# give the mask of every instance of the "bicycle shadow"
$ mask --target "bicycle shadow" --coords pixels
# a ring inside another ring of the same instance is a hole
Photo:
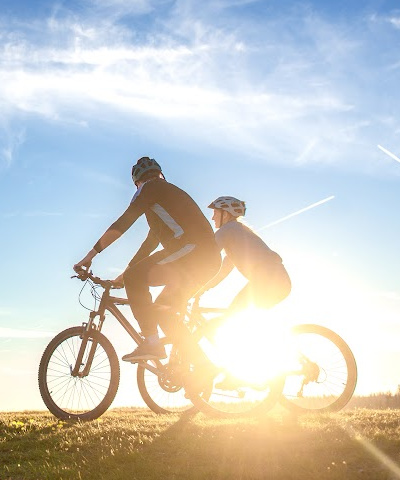
[[[328,416],[305,420],[292,415],[273,415],[255,418],[231,419],[211,419],[201,414],[184,414],[150,443],[146,444],[133,453],[106,461],[100,466],[101,478],[117,480],[136,479],[144,480],[165,479],[203,479],[249,479],[254,480],[269,479],[278,480],[349,479],[388,480],[387,470],[381,468],[362,446],[334,421]]]

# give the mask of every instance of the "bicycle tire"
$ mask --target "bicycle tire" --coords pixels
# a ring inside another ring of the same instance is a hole
[[[234,400],[240,400],[243,391],[225,393],[218,390],[215,386],[215,380],[210,394],[206,396],[191,393],[188,388],[188,395],[195,406],[202,412],[213,417],[231,418],[252,417],[268,413],[278,402],[282,394],[284,383],[284,378],[280,377],[270,382],[268,386],[263,390],[261,399],[259,399],[260,395],[257,395],[258,399],[251,397],[240,405],[239,402],[234,403]],[[223,395],[230,400],[220,402],[215,400],[219,396]],[[251,393],[252,389],[254,394],[254,389],[249,388]]]
[[[173,343],[167,338],[161,339],[167,351],[167,359],[154,362],[148,361],[160,370],[165,369],[164,374],[158,375],[145,367],[144,362],[138,364],[137,375],[137,382],[139,391],[143,399],[149,408],[154,412],[158,414],[171,414],[192,412],[196,412],[197,408],[193,404],[187,397],[183,385],[183,379],[180,373],[173,370],[171,355],[171,351],[173,356],[174,348]]]
[[[206,393],[193,393],[192,389],[189,384],[186,388],[187,394],[194,405],[202,412],[213,417],[232,418],[251,417],[265,414],[277,404],[282,394],[285,380],[285,376],[280,376],[272,379],[266,384],[262,388],[249,385],[228,391],[219,389],[217,379],[221,380],[219,373],[211,381],[209,385],[205,384],[202,391]]]
[[[344,408],[353,395],[357,381],[357,365],[353,354],[349,346],[338,334],[323,326],[312,324],[303,324],[292,327],[292,333],[296,341],[300,346],[300,355],[310,356],[313,365],[318,365],[318,378],[304,385],[304,390],[300,396],[296,393],[299,383],[303,382],[304,374],[296,375],[289,375],[286,380],[280,403],[286,408],[296,413],[322,412],[336,412]],[[319,346],[315,346],[318,340]]]
[[[91,420],[98,418],[108,409],[114,399],[118,389],[120,376],[119,362],[114,348],[110,342],[101,332],[95,331],[91,332],[90,339],[98,342],[90,373],[85,377],[72,376],[71,371],[74,366],[79,349],[83,327],[79,326],[69,328],[61,332],[52,339],[46,348],[42,356],[39,367],[38,378],[40,393],[45,404],[51,413],[60,419]],[[85,362],[87,351],[82,361]]]

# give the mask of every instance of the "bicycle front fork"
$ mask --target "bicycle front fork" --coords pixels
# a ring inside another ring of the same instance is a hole
[[[70,366],[71,370],[71,375],[74,377],[85,377],[89,374],[98,343],[94,332],[100,332],[102,326],[104,321],[104,316],[100,316],[99,324],[96,326],[94,323],[94,318],[99,314],[94,311],[90,313],[89,322],[83,323],[82,327],[81,342],[74,367]]]

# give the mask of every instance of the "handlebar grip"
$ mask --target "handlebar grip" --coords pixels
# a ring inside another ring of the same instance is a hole
[[[83,281],[89,278],[90,274],[89,270],[87,270],[82,267],[78,266],[74,266],[73,269],[77,274],[77,276],[79,279]]]
[[[78,274],[75,277],[80,279],[82,281],[89,279],[94,283],[99,285],[103,287],[104,288],[123,288],[123,284],[119,285],[115,284],[115,286],[111,280],[104,280],[97,276],[94,276],[92,272],[89,270],[79,266],[80,267],[73,266],[74,271]]]

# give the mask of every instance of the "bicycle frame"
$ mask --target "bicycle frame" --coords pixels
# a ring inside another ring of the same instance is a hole
[[[97,346],[96,340],[90,337],[90,333],[94,331],[100,332],[105,321],[106,311],[109,311],[118,321],[133,340],[139,345],[144,340],[141,336],[123,314],[117,305],[129,305],[128,299],[111,295],[111,285],[106,285],[104,289],[98,309],[90,312],[89,317],[89,321],[83,323],[82,341],[74,368],[71,371],[71,375],[82,377],[87,376],[90,370]],[[79,368],[83,365],[82,361],[89,339],[92,343],[84,368],[81,372]],[[100,317],[96,326],[95,317]]]
[[[201,328],[207,325],[208,321],[205,317],[205,315],[210,314],[217,314],[224,315],[229,312],[229,308],[219,307],[203,307],[199,305],[199,297],[194,297],[192,304],[188,303],[185,313],[186,317],[185,321],[188,325],[189,329],[193,330],[199,327]]]
[[[127,319],[116,305],[129,305],[128,299],[111,295],[111,284],[104,283],[99,283],[104,289],[99,305],[98,309],[90,312],[89,317],[89,321],[83,323],[82,341],[75,364],[71,371],[71,376],[83,377],[87,376],[90,370],[97,346],[97,341],[90,334],[94,331],[101,332],[105,319],[106,311],[110,312],[122,326],[128,334],[138,345],[143,341],[142,337]],[[201,328],[207,324],[207,320],[204,317],[205,314],[222,314],[227,312],[227,308],[201,307],[198,304],[198,299],[196,299],[192,306],[188,306],[185,313],[189,328]],[[145,368],[158,376],[160,373],[158,360],[155,367],[147,362],[141,362]],[[82,362],[89,340],[92,343],[85,363]],[[99,319],[97,324],[94,322],[97,316]],[[80,370],[83,364],[84,368]]]

